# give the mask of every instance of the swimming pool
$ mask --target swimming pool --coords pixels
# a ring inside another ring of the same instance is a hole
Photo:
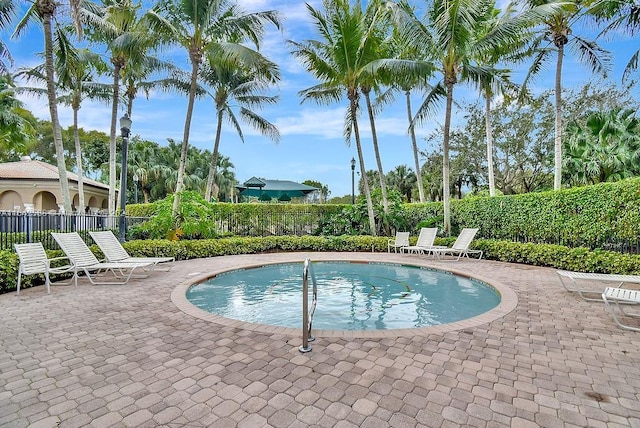
[[[437,269],[389,263],[361,262],[331,262],[314,262],[313,267],[318,285],[318,302],[313,322],[314,329],[339,330],[380,330],[412,328],[447,324],[473,317],[495,308],[500,302],[500,294],[492,286],[477,280]],[[221,273],[203,282],[189,287],[185,297],[196,307],[213,314],[245,322],[297,328],[302,325],[302,262],[273,264],[249,269],[237,269]]]

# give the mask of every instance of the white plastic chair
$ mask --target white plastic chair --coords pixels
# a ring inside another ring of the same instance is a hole
[[[448,248],[435,248],[430,251],[434,254],[439,257],[443,255],[449,254],[458,256],[456,260],[458,260],[462,257],[469,257],[470,254],[479,254],[478,260],[482,259],[483,252],[480,250],[473,250],[469,249],[470,245],[479,229],[477,228],[463,228],[452,247]]]
[[[114,234],[110,231],[90,231],[89,234],[104,254],[105,258],[110,262],[141,263],[150,263],[150,269],[145,268],[145,270],[169,270],[173,267],[174,257],[131,257],[123,247]]]
[[[395,238],[390,238],[388,241],[388,252],[390,253],[392,248],[395,253],[399,250],[402,252],[404,247],[408,247],[410,245],[409,240],[410,232],[397,232]]]
[[[441,248],[447,248],[440,246],[433,246],[438,230],[437,228],[421,228],[416,245],[404,247],[403,250],[409,253],[418,254],[423,254],[431,252],[431,250]]]
[[[47,293],[50,293],[50,274],[62,274],[75,271],[73,265],[68,263],[60,266],[56,266],[58,260],[69,260],[68,257],[58,257],[49,259],[41,242],[39,242],[37,243],[31,243],[13,244],[19,259],[17,287],[17,295],[19,295],[21,284],[21,278],[23,275],[44,274]],[[61,282],[68,285],[73,279],[72,277],[69,282]]]

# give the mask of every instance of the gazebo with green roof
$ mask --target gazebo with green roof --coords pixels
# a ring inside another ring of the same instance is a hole
[[[255,197],[262,201],[268,201],[274,199],[281,201],[286,201],[296,197],[302,197],[313,192],[321,189],[292,181],[282,180],[269,180],[255,177],[251,177],[249,180],[245,181],[242,185],[236,186],[239,197]]]

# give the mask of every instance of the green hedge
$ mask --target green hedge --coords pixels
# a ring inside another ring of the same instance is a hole
[[[502,240],[520,240],[533,242],[562,243],[573,247],[584,246],[596,248],[608,243],[629,240],[637,241],[640,236],[640,177],[612,183],[605,183],[553,192],[532,193],[490,198],[470,198],[452,202],[452,223],[459,227],[479,227],[481,237]]]
[[[125,249],[133,256],[172,256],[179,260],[238,254],[248,254],[278,251],[328,251],[367,252],[371,251],[382,252],[387,250],[387,238],[366,236],[345,236],[315,236],[280,236],[251,238],[245,237],[182,241],[155,240],[151,241],[131,241],[124,244]],[[529,264],[577,271],[628,274],[640,274],[640,256],[606,251],[590,251],[585,248],[571,248],[559,245],[524,243],[490,240],[475,240],[472,248],[484,250],[486,259]],[[0,251],[0,293],[15,291],[16,287],[18,263],[17,255],[11,251]],[[43,283],[42,275],[24,277],[24,287]],[[437,245],[450,245],[455,238],[440,238],[435,241]],[[61,256],[61,251],[47,251],[50,257]],[[102,256],[95,245],[92,249],[98,257]]]
[[[451,201],[452,231],[455,236],[462,227],[476,227],[480,229],[478,238],[568,245],[566,246],[616,249],[614,245],[623,246],[627,240],[637,244],[640,233],[640,177],[612,183],[607,183],[564,190],[493,197],[472,197]],[[267,204],[239,204],[217,203],[214,207],[220,233],[248,236],[319,234],[322,229],[325,235],[333,230],[345,232],[344,222],[350,209],[356,209],[350,205]],[[404,220],[394,227],[417,234],[422,223],[442,218],[442,202],[419,204],[403,204],[396,216]],[[134,216],[152,216],[152,204],[128,206],[128,212]],[[349,221],[367,222],[366,216],[350,216]]]

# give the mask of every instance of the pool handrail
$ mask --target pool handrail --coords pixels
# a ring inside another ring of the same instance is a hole
[[[303,353],[310,352],[312,349],[308,342],[314,341],[316,339],[311,335],[312,329],[313,317],[317,304],[317,283],[315,275],[313,271],[311,259],[307,258],[304,262],[303,267],[303,305],[302,309],[303,313],[302,330],[302,344],[299,348],[299,351]],[[309,289],[308,285],[309,277],[311,277],[313,287],[312,288],[313,297],[310,311],[309,308]]]

